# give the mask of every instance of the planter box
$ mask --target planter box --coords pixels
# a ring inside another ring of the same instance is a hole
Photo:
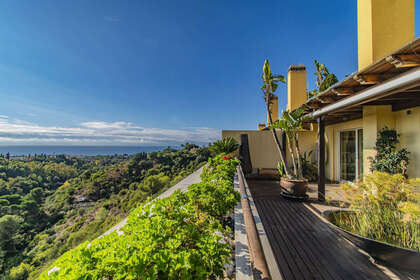
[[[352,233],[337,226],[330,222],[333,228],[334,228],[343,236],[349,240],[358,247],[365,251],[375,259],[382,261],[387,264],[394,267],[410,271],[416,273],[420,273],[420,252],[410,249],[399,247],[383,242],[371,239]],[[336,211],[327,210],[323,212],[323,216],[329,221],[331,221],[331,217],[334,213],[345,212],[340,210]]]

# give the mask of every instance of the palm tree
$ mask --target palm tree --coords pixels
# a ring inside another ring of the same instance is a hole
[[[239,144],[238,143],[234,138],[230,137],[224,137],[223,139],[215,142],[209,147],[210,151],[216,154],[224,153],[228,154],[232,153],[238,149],[239,148]]]
[[[264,94],[264,98],[269,118],[270,124],[274,124],[273,123],[270,107],[272,103],[273,97],[273,93],[277,90],[279,82],[285,83],[285,78],[281,75],[273,75],[270,65],[266,58],[263,68],[263,72],[262,77],[263,81],[263,85],[261,88]],[[290,180],[292,177],[291,173],[285,162],[285,155],[282,148],[276,132],[274,126],[269,126],[273,136],[284,168],[285,174]]]

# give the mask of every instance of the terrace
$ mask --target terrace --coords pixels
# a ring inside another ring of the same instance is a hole
[[[250,257],[252,261],[251,268],[244,271],[249,271],[248,278],[244,277],[243,265],[237,258],[237,271],[238,279],[279,279],[419,279],[420,275],[408,271],[395,268],[374,260],[365,252],[357,247],[338,232],[321,214],[325,210],[337,208],[325,203],[320,203],[317,199],[317,184],[310,185],[309,200],[305,202],[286,199],[280,195],[281,189],[277,180],[246,179],[242,172],[242,169],[238,169],[238,177],[243,177],[237,181],[246,190],[249,203],[255,225],[245,225],[248,233],[250,227],[254,226],[257,230],[259,237],[257,241],[248,238]],[[327,193],[336,194],[337,185],[327,183],[326,188]],[[262,250],[262,259],[256,260],[259,254],[258,247]],[[256,247],[252,242],[259,242]],[[340,196],[339,192],[336,197]]]

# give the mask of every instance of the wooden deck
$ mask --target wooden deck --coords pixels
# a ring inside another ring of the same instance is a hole
[[[273,181],[247,180],[250,189],[276,259],[277,264],[284,279],[391,279],[385,273],[370,261],[368,257],[337,233],[317,215],[300,202],[296,202],[285,199],[280,196],[280,189],[277,182]]]

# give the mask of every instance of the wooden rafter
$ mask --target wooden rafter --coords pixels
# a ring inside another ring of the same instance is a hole
[[[372,85],[376,84],[380,82],[379,75],[375,74],[364,74],[362,75],[355,75],[354,74],[353,79],[358,82],[362,85]]]
[[[414,54],[401,54],[399,55],[391,55],[386,58],[386,61],[392,64],[397,68],[404,68],[420,66],[420,56],[418,56]]]
[[[347,96],[353,94],[354,92],[352,88],[332,88],[331,91],[338,96]]]

